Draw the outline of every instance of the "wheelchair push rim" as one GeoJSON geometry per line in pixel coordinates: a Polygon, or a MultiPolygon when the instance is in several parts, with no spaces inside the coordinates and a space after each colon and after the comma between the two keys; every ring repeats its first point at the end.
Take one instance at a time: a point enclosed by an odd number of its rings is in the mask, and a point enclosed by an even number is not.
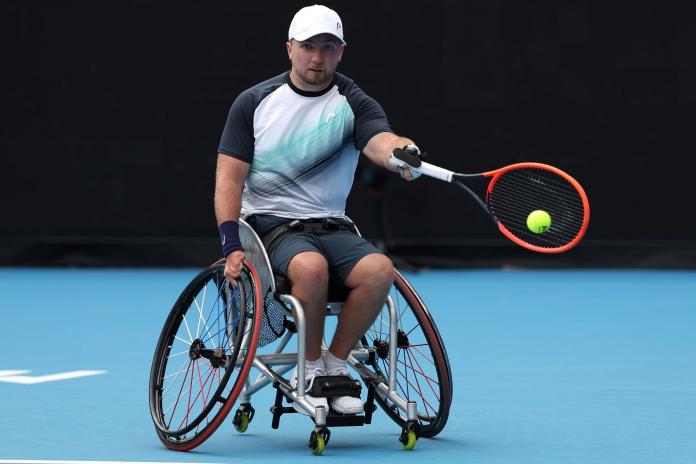
{"type": "Polygon", "coordinates": [[[212,434],[226,417],[242,390],[252,364],[259,336],[261,321],[261,298],[258,275],[252,264],[246,261],[236,285],[230,285],[224,277],[224,265],[215,265],[199,273],[184,290],[173,307],[161,333],[152,363],[149,393],[151,415],[159,438],[167,448],[184,451],[197,447],[212,434]]]}

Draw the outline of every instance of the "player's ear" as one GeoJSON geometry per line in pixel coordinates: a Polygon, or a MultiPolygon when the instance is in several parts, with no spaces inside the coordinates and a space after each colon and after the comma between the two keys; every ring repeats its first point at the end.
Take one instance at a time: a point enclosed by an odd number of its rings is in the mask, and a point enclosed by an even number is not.
{"type": "Polygon", "coordinates": [[[292,53],[291,49],[292,49],[291,45],[291,41],[287,41],[289,42],[286,42],[286,49],[288,54],[288,58],[291,59],[292,57],[292,53]]]}

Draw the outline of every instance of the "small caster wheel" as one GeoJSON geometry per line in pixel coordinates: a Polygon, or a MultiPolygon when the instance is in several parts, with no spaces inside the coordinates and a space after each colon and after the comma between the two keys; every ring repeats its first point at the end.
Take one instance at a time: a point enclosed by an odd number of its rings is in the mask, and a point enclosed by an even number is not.
{"type": "Polygon", "coordinates": [[[412,450],[415,446],[417,440],[417,436],[414,430],[406,428],[403,429],[399,439],[403,446],[403,449],[408,451],[412,450]]]}
{"type": "Polygon", "coordinates": [[[254,408],[248,403],[243,403],[237,411],[236,411],[232,422],[235,428],[239,433],[243,433],[247,430],[250,423],[254,415],[254,408]]]}
{"type": "Polygon", "coordinates": [[[308,444],[308,446],[316,457],[322,454],[329,440],[330,436],[330,431],[325,428],[320,429],[312,431],[308,444]]]}

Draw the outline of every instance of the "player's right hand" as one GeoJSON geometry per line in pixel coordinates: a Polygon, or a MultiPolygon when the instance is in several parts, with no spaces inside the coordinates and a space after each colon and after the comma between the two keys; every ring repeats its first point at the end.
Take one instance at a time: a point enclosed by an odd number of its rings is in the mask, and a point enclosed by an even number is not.
{"type": "Polygon", "coordinates": [[[420,167],[422,159],[426,154],[421,152],[417,146],[412,144],[404,147],[394,149],[389,158],[389,164],[397,168],[402,178],[409,181],[418,178],[421,174],[417,168],[420,167]]]}
{"type": "Polygon", "coordinates": [[[245,256],[244,251],[238,250],[239,251],[234,251],[227,256],[225,266],[224,274],[228,281],[233,282],[239,278],[244,260],[245,256]]]}

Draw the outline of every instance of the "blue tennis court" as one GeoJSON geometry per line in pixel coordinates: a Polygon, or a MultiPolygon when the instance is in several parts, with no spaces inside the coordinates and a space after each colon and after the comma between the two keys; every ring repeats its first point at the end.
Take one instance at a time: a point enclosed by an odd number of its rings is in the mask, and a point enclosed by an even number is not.
{"type": "Polygon", "coordinates": [[[426,271],[406,274],[435,317],[449,354],[454,382],[454,397],[448,424],[436,439],[420,439],[412,452],[403,451],[398,440],[400,429],[379,409],[371,426],[335,429],[323,457],[314,458],[306,445],[313,423],[300,415],[283,416],[279,430],[270,428],[273,389],[267,389],[252,398],[257,413],[246,434],[236,433],[229,417],[213,437],[189,454],[165,450],[156,437],[149,414],[147,394],[150,364],[159,332],[172,303],[197,270],[42,270],[0,269],[0,323],[4,351],[0,367],[0,460],[57,460],[195,462],[305,462],[306,458],[345,462],[372,459],[386,462],[571,463],[693,463],[696,459],[696,341],[696,271],[513,270],[426,271]],[[79,371],[107,371],[75,378],[50,381],[52,375],[79,371]],[[35,379],[22,384],[11,380],[23,377],[35,379]]]}

